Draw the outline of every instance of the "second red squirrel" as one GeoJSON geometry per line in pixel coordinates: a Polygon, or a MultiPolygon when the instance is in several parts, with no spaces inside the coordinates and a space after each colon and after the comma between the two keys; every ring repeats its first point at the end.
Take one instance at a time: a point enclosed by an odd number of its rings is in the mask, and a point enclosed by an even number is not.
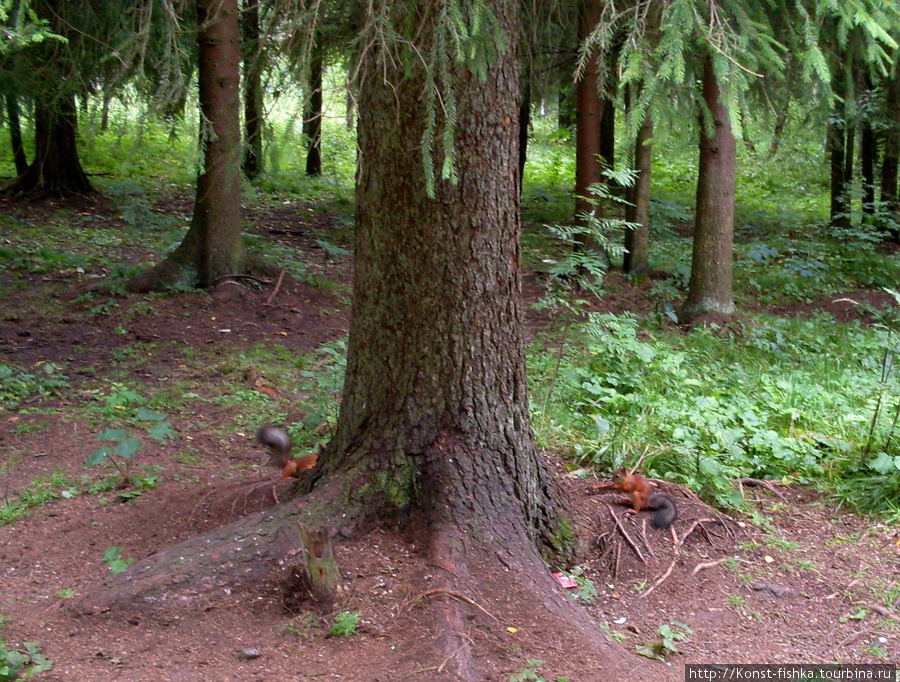
{"type": "Polygon", "coordinates": [[[613,475],[611,487],[630,494],[632,499],[633,513],[637,513],[644,508],[655,510],[650,523],[656,528],[668,528],[674,522],[678,515],[678,511],[674,501],[671,497],[662,493],[652,493],[652,484],[642,475],[629,473],[626,468],[622,467],[613,475]]]}
{"type": "Polygon", "coordinates": [[[268,425],[260,428],[257,432],[257,441],[269,448],[271,465],[282,469],[283,478],[298,477],[300,473],[314,467],[324,447],[320,445],[319,451],[296,458],[291,457],[292,442],[286,432],[278,427],[268,425]]]}

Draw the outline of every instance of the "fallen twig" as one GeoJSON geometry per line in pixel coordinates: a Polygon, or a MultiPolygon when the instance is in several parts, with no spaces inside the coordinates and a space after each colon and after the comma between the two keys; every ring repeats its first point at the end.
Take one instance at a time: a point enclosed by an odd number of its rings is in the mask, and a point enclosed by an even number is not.
{"type": "Polygon", "coordinates": [[[475,601],[455,591],[444,589],[432,589],[408,600],[403,606],[404,609],[410,603],[425,598],[436,596],[448,596],[472,605],[494,620],[499,622],[499,619],[475,601]]]}
{"type": "Polygon", "coordinates": [[[695,575],[702,570],[705,570],[716,566],[726,561],[730,557],[722,557],[724,558],[715,561],[709,562],[700,563],[693,569],[691,574],[695,575]]]}
{"type": "Polygon", "coordinates": [[[615,514],[613,509],[609,504],[607,506],[617,528],[625,540],[636,554],[642,563],[646,564],[647,562],[637,545],[629,535],[615,514]]]}
{"type": "Polygon", "coordinates": [[[677,562],[677,558],[671,562],[668,568],[662,576],[645,592],[641,595],[643,599],[651,593],[670,576],[677,562]]]}
{"type": "Polygon", "coordinates": [[[785,496],[781,492],[777,490],[771,482],[761,479],[751,478],[743,477],[735,480],[740,484],[752,486],[764,487],[781,500],[783,501],[787,501],[785,496]]]}
{"type": "Polygon", "coordinates": [[[274,298],[278,293],[281,287],[284,277],[286,273],[287,267],[283,267],[281,270],[274,288],[272,292],[266,301],[266,306],[271,305],[271,303],[274,298]]]}

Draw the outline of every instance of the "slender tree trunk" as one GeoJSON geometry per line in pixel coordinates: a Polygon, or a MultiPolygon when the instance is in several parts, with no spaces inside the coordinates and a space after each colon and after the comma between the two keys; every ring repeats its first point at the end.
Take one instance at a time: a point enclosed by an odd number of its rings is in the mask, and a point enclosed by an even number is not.
{"type": "Polygon", "coordinates": [[[20,176],[24,174],[28,168],[28,164],[24,149],[23,144],[19,114],[19,106],[17,98],[14,94],[6,94],[6,102],[7,118],[10,131],[10,141],[16,172],[20,176]]]}
{"type": "Polygon", "coordinates": [[[239,110],[240,104],[240,38],[237,0],[197,0],[198,24],[202,27],[198,34],[199,58],[199,86],[201,146],[204,150],[203,172],[198,175],[195,207],[190,229],[179,247],[163,262],[151,269],[134,277],[128,284],[132,290],[141,291],[169,286],[174,283],[204,287],[213,284],[219,277],[246,272],[245,255],[241,234],[241,143],[239,110]]]}
{"type": "Polygon", "coordinates": [[[42,96],[35,101],[35,159],[17,179],[4,190],[8,194],[34,196],[66,196],[91,193],[93,189],[80,163],[77,148],[77,109],[74,95],[54,95],[42,96]]]}
{"type": "Polygon", "coordinates": [[[653,132],[653,121],[648,111],[635,142],[633,167],[639,174],[630,194],[630,203],[626,209],[626,220],[638,226],[625,232],[625,252],[622,269],[627,273],[642,275],[649,271],[649,244],[652,149],[651,141],[653,132]]]}
{"type": "Polygon", "coordinates": [[[242,171],[248,179],[255,179],[263,170],[263,122],[262,51],[260,41],[259,4],[256,0],[249,0],[241,16],[242,48],[244,83],[244,126],[245,144],[242,171]]]}
{"type": "Polygon", "coordinates": [[[731,315],[734,311],[732,286],[733,233],[736,167],[736,143],[728,118],[728,109],[721,103],[718,81],[713,71],[711,58],[706,57],[703,78],[703,98],[713,120],[713,130],[709,132],[701,116],[700,149],[692,263],[688,295],[678,312],[679,321],[685,323],[705,314],[731,315]]]}
{"type": "MultiPolygon", "coordinates": [[[[601,105],[600,138],[599,153],[602,160],[603,167],[611,170],[615,168],[615,134],[616,112],[616,103],[615,98],[607,94],[603,96],[601,105]]],[[[607,77],[611,77],[612,71],[609,69],[607,77]]],[[[615,84],[610,84],[609,89],[615,88],[615,84]]]]}
{"type": "MultiPolygon", "coordinates": [[[[888,121],[883,133],[883,154],[881,170],[881,185],[880,200],[884,206],[886,212],[896,221],[900,220],[900,205],[898,205],[898,167],[900,167],[900,69],[896,69],[895,75],[890,78],[886,85],[885,100],[885,108],[887,112],[888,121]]],[[[888,232],[895,241],[900,239],[900,231],[888,227],[888,232]]]]}
{"type": "Polygon", "coordinates": [[[321,142],[323,107],[323,51],[319,40],[312,50],[308,85],[309,93],[304,117],[303,132],[307,142],[306,176],[320,176],[322,172],[321,142]]]}
{"type": "MultiPolygon", "coordinates": [[[[827,135],[827,144],[830,156],[831,179],[830,184],[831,197],[830,210],[830,224],[835,227],[849,227],[850,219],[849,195],[847,191],[846,172],[846,151],[848,146],[847,137],[848,127],[844,119],[843,102],[836,102],[832,110],[831,119],[827,135]]],[[[835,94],[842,98],[845,93],[842,77],[838,76],[835,82],[835,94]]]]}
{"type": "Polygon", "coordinates": [[[875,212],[875,168],[877,152],[877,146],[875,133],[870,120],[867,118],[861,122],[860,145],[860,160],[863,189],[863,198],[862,209],[863,215],[871,217],[875,212]]]}
{"type": "Polygon", "coordinates": [[[527,152],[532,103],[531,98],[531,94],[530,73],[526,70],[522,82],[518,123],[519,121],[519,130],[518,143],[519,141],[518,168],[519,172],[518,179],[519,192],[521,197],[524,169],[527,159],[527,152]]]}
{"type": "MultiPolygon", "coordinates": [[[[598,89],[604,65],[592,54],[586,64],[581,78],[576,84],[576,140],[575,217],[576,223],[586,222],[583,216],[594,213],[598,218],[602,217],[602,206],[592,200],[593,195],[589,188],[604,181],[601,152],[603,105],[598,89]]],[[[601,11],[600,0],[581,0],[579,14],[579,41],[584,40],[594,29],[599,19],[601,11]]],[[[608,254],[592,239],[581,237],[577,248],[593,251],[608,264],[608,254]]]]}

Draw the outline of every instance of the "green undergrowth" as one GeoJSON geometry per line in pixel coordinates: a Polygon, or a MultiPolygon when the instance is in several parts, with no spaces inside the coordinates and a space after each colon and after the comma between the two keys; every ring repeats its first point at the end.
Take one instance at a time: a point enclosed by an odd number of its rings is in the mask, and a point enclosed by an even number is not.
{"type": "Polygon", "coordinates": [[[897,513],[900,487],[900,436],[894,433],[900,398],[896,375],[884,373],[885,357],[892,358],[896,341],[887,330],[837,323],[825,316],[814,319],[782,319],[768,316],[723,328],[698,328],[687,334],[627,315],[591,314],[589,321],[572,331],[557,371],[557,338],[531,353],[532,395],[535,429],[541,445],[564,453],[574,465],[605,475],[619,464],[635,464],[642,455],[644,468],[653,475],[688,485],[719,505],[736,508],[742,502],[731,481],[748,476],[820,485],[834,490],[863,507],[897,513]]]}

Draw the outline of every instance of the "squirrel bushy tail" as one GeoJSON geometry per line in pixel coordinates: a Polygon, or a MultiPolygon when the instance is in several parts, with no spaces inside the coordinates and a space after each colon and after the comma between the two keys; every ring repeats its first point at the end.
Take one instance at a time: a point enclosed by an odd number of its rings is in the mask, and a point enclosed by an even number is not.
{"type": "Polygon", "coordinates": [[[676,519],[678,515],[678,509],[673,499],[667,495],[662,493],[653,493],[648,499],[647,504],[647,508],[655,511],[651,519],[651,525],[658,529],[664,529],[670,527],[676,519]]]}
{"type": "Polygon", "coordinates": [[[324,448],[320,446],[319,451],[293,459],[291,457],[292,444],[288,435],[283,429],[269,425],[258,428],[257,435],[257,442],[269,448],[270,461],[271,465],[282,469],[283,478],[297,477],[302,472],[312,468],[316,465],[319,455],[324,448]]]}

